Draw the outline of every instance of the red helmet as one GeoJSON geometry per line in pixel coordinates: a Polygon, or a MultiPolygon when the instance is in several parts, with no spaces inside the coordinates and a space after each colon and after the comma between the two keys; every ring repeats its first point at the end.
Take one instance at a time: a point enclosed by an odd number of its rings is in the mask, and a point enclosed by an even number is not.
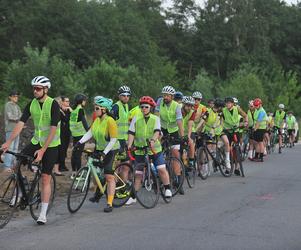
{"type": "Polygon", "coordinates": [[[152,97],[148,96],[142,96],[139,101],[139,104],[148,104],[153,107],[157,106],[156,105],[156,103],[152,97]]]}
{"type": "Polygon", "coordinates": [[[259,98],[257,98],[253,100],[253,104],[255,108],[259,107],[262,103],[262,100],[259,98]]]}

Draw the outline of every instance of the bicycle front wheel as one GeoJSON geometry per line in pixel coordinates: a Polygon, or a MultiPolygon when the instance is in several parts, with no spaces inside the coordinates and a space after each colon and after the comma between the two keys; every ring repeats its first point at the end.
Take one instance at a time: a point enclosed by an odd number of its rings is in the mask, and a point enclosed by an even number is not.
{"type": "Polygon", "coordinates": [[[185,170],[185,175],[187,183],[189,187],[190,188],[194,188],[196,179],[197,172],[196,169],[195,164],[192,166],[186,167],[185,170]]]}
{"type": "Polygon", "coordinates": [[[201,179],[206,180],[209,175],[210,170],[209,165],[209,157],[207,152],[204,147],[199,147],[197,151],[197,171],[198,175],[201,179]]]}
{"type": "Polygon", "coordinates": [[[170,180],[171,190],[174,197],[178,192],[183,185],[185,177],[185,168],[183,163],[182,162],[182,161],[175,157],[171,157],[167,159],[166,160],[166,167],[168,171],[170,180]]]}
{"type": "Polygon", "coordinates": [[[67,206],[70,213],[74,213],[78,211],[80,209],[84,202],[88,193],[90,185],[90,175],[89,168],[87,167],[82,167],[75,175],[70,188],[67,199],[67,206]]]}
{"type": "Polygon", "coordinates": [[[231,166],[231,170],[227,169],[225,159],[225,153],[223,149],[221,148],[217,148],[216,154],[216,158],[215,162],[217,163],[219,170],[224,177],[230,177],[232,175],[233,169],[233,163],[231,166]]]}
{"type": "Polygon", "coordinates": [[[16,176],[13,174],[9,176],[0,184],[0,229],[4,227],[10,220],[12,218],[13,214],[16,209],[18,201],[18,188],[16,180],[16,176]]]}
{"type": "MultiPolygon", "coordinates": [[[[37,220],[39,216],[41,208],[42,198],[41,200],[41,195],[42,181],[40,173],[39,176],[36,177],[31,185],[30,189],[29,202],[29,206],[31,215],[34,220],[37,220]]],[[[50,174],[51,180],[50,179],[51,188],[51,192],[50,199],[48,205],[47,214],[48,214],[52,207],[54,202],[55,197],[56,185],[56,180],[54,174],[50,174]]]]}
{"type": "Polygon", "coordinates": [[[124,205],[128,200],[130,197],[133,187],[133,182],[134,175],[132,166],[128,163],[120,163],[116,168],[114,173],[116,185],[115,192],[114,200],[113,201],[113,206],[116,207],[120,207],[124,205]]]}
{"type": "Polygon", "coordinates": [[[159,186],[159,182],[157,177],[155,173],[150,168],[150,173],[144,163],[140,164],[137,164],[136,167],[138,169],[144,169],[142,175],[140,174],[135,174],[134,181],[134,190],[135,196],[140,204],[145,208],[148,209],[153,208],[157,205],[159,198],[160,193],[159,186]]]}
{"type": "Polygon", "coordinates": [[[244,172],[243,165],[241,157],[241,151],[239,146],[235,146],[234,151],[235,149],[235,160],[236,162],[239,166],[240,172],[242,177],[245,177],[244,172]]]}

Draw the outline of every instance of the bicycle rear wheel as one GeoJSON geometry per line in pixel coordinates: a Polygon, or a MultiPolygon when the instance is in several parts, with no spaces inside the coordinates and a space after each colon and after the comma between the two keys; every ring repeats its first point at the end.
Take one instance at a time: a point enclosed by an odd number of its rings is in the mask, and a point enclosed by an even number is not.
{"type": "MultiPolygon", "coordinates": [[[[31,215],[34,220],[38,219],[40,213],[42,200],[41,199],[41,195],[42,179],[40,173],[36,180],[34,180],[30,187],[31,192],[29,198],[29,206],[31,215]]],[[[56,180],[54,174],[50,174],[51,180],[50,182],[51,186],[51,192],[47,213],[48,214],[52,207],[54,202],[56,189],[56,180]]]]}
{"type": "Polygon", "coordinates": [[[82,167],[76,174],[73,180],[68,194],[67,201],[67,206],[70,213],[74,213],[78,211],[80,209],[84,202],[88,193],[90,185],[90,172],[88,167],[82,167]]]}
{"type": "Polygon", "coordinates": [[[209,157],[207,152],[204,147],[201,147],[197,149],[197,155],[196,159],[197,159],[196,165],[197,167],[197,171],[198,175],[201,179],[206,180],[209,175],[210,170],[209,165],[209,157]]]}
{"type": "Polygon", "coordinates": [[[116,167],[114,175],[116,184],[114,200],[113,201],[113,206],[116,207],[120,207],[124,205],[128,200],[130,197],[133,187],[133,181],[134,175],[132,166],[128,163],[121,163],[116,167]]]}
{"type": "Polygon", "coordinates": [[[13,174],[9,176],[0,184],[0,229],[4,227],[10,220],[12,218],[13,214],[16,209],[18,201],[18,188],[16,180],[16,176],[13,174]]]}
{"type": "Polygon", "coordinates": [[[135,166],[138,169],[143,169],[143,174],[141,175],[136,175],[135,173],[134,182],[134,189],[135,196],[140,204],[145,208],[147,209],[154,208],[157,204],[159,199],[160,191],[159,182],[157,177],[151,168],[149,173],[148,170],[145,164],[142,163],[135,166]]]}
{"type": "Polygon", "coordinates": [[[223,149],[221,148],[217,148],[216,153],[216,162],[221,173],[224,177],[230,177],[232,175],[233,171],[233,164],[231,164],[231,170],[227,169],[225,161],[225,153],[223,149]]]}
{"type": "Polygon", "coordinates": [[[166,168],[169,174],[171,189],[173,196],[174,196],[178,193],[184,182],[185,176],[185,168],[183,163],[182,162],[182,161],[175,157],[171,157],[167,159],[166,160],[166,168]],[[174,166],[178,166],[180,169],[180,174],[181,175],[177,176],[173,167],[174,166]]]}
{"type": "Polygon", "coordinates": [[[196,169],[195,164],[192,166],[186,167],[185,170],[185,175],[187,183],[189,187],[190,188],[194,188],[196,179],[197,172],[196,169]]]}

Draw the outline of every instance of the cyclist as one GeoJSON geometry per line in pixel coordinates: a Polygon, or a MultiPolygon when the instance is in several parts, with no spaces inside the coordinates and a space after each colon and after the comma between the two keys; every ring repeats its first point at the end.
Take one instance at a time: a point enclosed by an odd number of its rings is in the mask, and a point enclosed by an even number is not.
{"type": "MultiPolygon", "coordinates": [[[[172,86],[165,86],[162,90],[163,98],[158,99],[157,105],[155,111],[155,115],[159,115],[161,124],[161,130],[164,136],[169,135],[173,138],[172,142],[172,155],[180,160],[180,145],[183,140],[184,134],[183,119],[181,111],[181,107],[178,103],[173,100],[174,95],[176,91],[172,86]]],[[[177,181],[176,185],[179,185],[181,182],[181,178],[180,167],[176,163],[172,166],[174,171],[177,176],[177,181]]],[[[182,186],[179,191],[180,194],[185,194],[182,186]]]]}
{"type": "MultiPolygon", "coordinates": [[[[215,137],[220,137],[224,144],[225,148],[225,152],[229,155],[229,143],[228,138],[224,133],[223,135],[222,115],[223,117],[222,110],[225,105],[224,101],[218,98],[214,100],[214,106],[211,108],[207,109],[207,110],[202,117],[202,120],[196,129],[196,131],[200,131],[203,127],[204,129],[204,133],[209,134],[212,139],[217,138],[215,137]]],[[[229,156],[227,160],[226,158],[226,165],[227,169],[231,169],[230,160],[229,156]]],[[[209,144],[208,149],[213,151],[215,150],[215,146],[213,144],[209,144]]],[[[210,159],[209,165],[209,166],[213,164],[210,163],[212,159],[210,159]]]]}
{"type": "Polygon", "coordinates": [[[184,96],[182,92],[178,91],[177,91],[174,96],[174,101],[175,101],[180,104],[181,104],[184,96]]]}
{"type": "Polygon", "coordinates": [[[12,142],[21,132],[27,120],[31,117],[35,128],[33,137],[30,142],[22,151],[23,154],[35,156],[35,162],[39,162],[42,161],[42,186],[41,197],[42,201],[40,214],[37,220],[38,225],[44,225],[47,221],[46,217],[51,191],[51,174],[58,157],[58,147],[60,144],[60,108],[58,103],[52,98],[48,96],[48,92],[51,86],[50,80],[44,76],[36,76],[31,82],[34,98],[27,104],[19,121],[14,128],[14,129],[8,140],[1,146],[2,150],[7,151],[12,142]]]}
{"type": "Polygon", "coordinates": [[[264,150],[265,149],[264,142],[264,137],[266,130],[267,125],[266,121],[267,119],[267,115],[263,107],[262,106],[262,102],[260,98],[256,98],[253,103],[256,110],[255,109],[254,118],[254,139],[256,143],[256,148],[255,157],[251,160],[258,162],[263,162],[264,150]]]}
{"type": "MultiPolygon", "coordinates": [[[[239,113],[239,125],[238,132],[240,140],[240,145],[243,145],[243,134],[245,130],[244,124],[244,120],[242,116],[239,113]]],[[[240,107],[239,104],[239,102],[237,98],[235,97],[233,97],[234,103],[235,106],[240,107]]]]}
{"type": "MultiPolygon", "coordinates": [[[[75,96],[74,101],[74,105],[73,110],[70,115],[70,119],[69,123],[71,134],[73,138],[73,145],[74,145],[79,141],[89,128],[86,118],[84,108],[86,104],[87,100],[87,96],[84,96],[86,95],[80,93],[75,96]]],[[[75,172],[79,170],[81,167],[81,158],[84,147],[84,143],[79,147],[75,148],[72,152],[71,160],[71,164],[73,172],[73,176],[74,176],[75,172]]]]}
{"type": "Polygon", "coordinates": [[[97,117],[91,126],[91,127],[77,144],[75,147],[77,147],[83,144],[92,138],[95,140],[96,148],[96,152],[99,153],[103,164],[105,177],[107,184],[107,205],[104,209],[104,212],[108,213],[113,211],[112,203],[114,198],[115,190],[116,185],[114,176],[115,164],[115,156],[118,151],[120,147],[119,142],[117,138],[118,134],[117,126],[116,122],[109,114],[112,108],[113,100],[103,97],[94,101],[94,109],[96,112],[97,117]]]}
{"type": "MultiPolygon", "coordinates": [[[[172,195],[169,179],[169,175],[167,171],[161,145],[159,139],[161,132],[160,118],[152,114],[151,113],[151,108],[156,106],[155,100],[149,96],[142,96],[139,101],[140,106],[143,116],[134,117],[130,124],[129,131],[128,149],[131,150],[133,143],[137,149],[135,152],[135,159],[137,163],[145,163],[144,153],[141,149],[149,144],[151,148],[148,152],[148,154],[152,160],[155,167],[157,168],[159,176],[165,188],[165,196],[169,198],[173,196],[172,195]]],[[[141,178],[143,174],[143,169],[136,169],[136,178],[135,187],[138,191],[141,181],[139,177],[141,178]]],[[[136,200],[132,193],[132,197],[128,200],[127,205],[133,204],[136,200]]]]}
{"type": "Polygon", "coordinates": [[[199,124],[201,120],[201,116],[206,112],[206,106],[202,104],[201,105],[202,97],[203,97],[201,93],[197,91],[193,93],[192,96],[194,98],[195,102],[194,110],[196,110],[197,114],[196,112],[195,122],[195,126],[199,126],[197,125],[199,124]]]}
{"type": "Polygon", "coordinates": [[[286,114],[284,110],[285,107],[284,104],[279,104],[279,109],[275,111],[274,115],[273,113],[274,121],[274,129],[277,130],[278,130],[279,149],[279,151],[277,152],[281,153],[282,145],[282,131],[284,124],[284,123],[286,119],[286,114]]]}
{"type": "Polygon", "coordinates": [[[292,111],[288,111],[287,114],[288,114],[286,118],[287,127],[288,131],[290,147],[291,149],[293,145],[295,140],[295,126],[296,120],[295,116],[294,116],[292,111]]]}
{"type": "MultiPolygon", "coordinates": [[[[230,146],[232,142],[233,136],[233,132],[239,133],[238,132],[239,125],[240,123],[240,119],[239,115],[241,115],[245,122],[246,126],[248,122],[248,118],[246,113],[239,106],[235,106],[233,97],[226,97],[225,100],[226,107],[224,107],[222,111],[223,113],[223,132],[228,138],[229,144],[225,144],[225,151],[226,164],[231,161],[230,160],[230,146]]],[[[238,165],[234,167],[236,168],[234,174],[239,176],[240,174],[240,170],[238,169],[238,165]]],[[[238,141],[240,141],[240,138],[238,138],[238,141]]]]}
{"type": "Polygon", "coordinates": [[[254,115],[255,109],[253,100],[250,100],[249,103],[249,108],[247,112],[248,120],[248,126],[249,144],[248,159],[251,160],[253,159],[253,154],[255,145],[254,136],[253,138],[254,130],[253,128],[254,124],[254,115]]]}
{"type": "Polygon", "coordinates": [[[195,141],[196,137],[195,132],[195,127],[194,120],[196,115],[196,111],[193,110],[195,103],[194,99],[190,96],[184,96],[182,101],[183,105],[181,111],[182,111],[183,121],[184,131],[184,135],[187,136],[188,140],[189,152],[188,151],[189,161],[189,167],[193,167],[195,160],[195,141]]]}

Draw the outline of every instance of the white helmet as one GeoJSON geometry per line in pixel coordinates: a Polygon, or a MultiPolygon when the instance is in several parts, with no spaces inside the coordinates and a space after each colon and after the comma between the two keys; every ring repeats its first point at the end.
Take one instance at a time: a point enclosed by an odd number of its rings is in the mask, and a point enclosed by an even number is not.
{"type": "Polygon", "coordinates": [[[233,97],[234,104],[236,104],[236,106],[239,102],[237,98],[235,97],[233,97]]]}
{"type": "Polygon", "coordinates": [[[195,101],[193,97],[189,96],[184,96],[182,100],[182,103],[185,104],[195,105],[195,101]]]}
{"type": "Polygon", "coordinates": [[[126,95],[131,95],[131,91],[130,87],[129,87],[125,85],[123,86],[122,86],[118,89],[118,93],[119,95],[128,94],[126,95]]]}
{"type": "Polygon", "coordinates": [[[167,94],[174,95],[176,93],[175,89],[171,86],[167,86],[163,87],[163,88],[161,93],[163,94],[167,94]]]}
{"type": "Polygon", "coordinates": [[[285,105],[283,104],[279,104],[279,108],[282,109],[286,108],[285,107],[285,105]]]}
{"type": "Polygon", "coordinates": [[[51,85],[50,81],[47,77],[43,76],[36,76],[36,77],[32,79],[31,84],[33,86],[41,86],[49,88],[51,87],[51,85]]]}
{"type": "Polygon", "coordinates": [[[197,91],[193,93],[192,96],[194,98],[202,99],[203,97],[202,98],[202,93],[197,91]]]}

